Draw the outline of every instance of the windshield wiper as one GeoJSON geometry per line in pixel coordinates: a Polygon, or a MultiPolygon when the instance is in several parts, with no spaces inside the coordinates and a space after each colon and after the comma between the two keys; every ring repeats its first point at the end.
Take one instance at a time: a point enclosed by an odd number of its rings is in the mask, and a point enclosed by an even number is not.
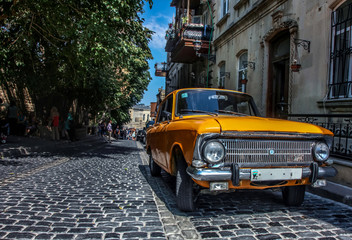
{"type": "Polygon", "coordinates": [[[213,116],[218,116],[218,115],[217,113],[200,110],[186,109],[182,109],[181,108],[180,113],[187,112],[199,113],[203,113],[213,116]]]}
{"type": "Polygon", "coordinates": [[[241,116],[246,116],[246,114],[236,112],[232,111],[224,110],[214,110],[217,112],[221,113],[225,113],[241,116]]]}

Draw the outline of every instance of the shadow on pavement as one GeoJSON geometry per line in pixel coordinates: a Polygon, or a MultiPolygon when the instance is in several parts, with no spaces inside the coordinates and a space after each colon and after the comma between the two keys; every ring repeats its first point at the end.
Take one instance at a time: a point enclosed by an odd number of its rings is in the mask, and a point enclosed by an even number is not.
{"type": "Polygon", "coordinates": [[[161,177],[151,177],[148,165],[140,165],[139,167],[144,176],[157,196],[165,205],[172,214],[178,216],[187,216],[196,225],[203,221],[206,222],[210,219],[214,221],[223,221],[226,219],[233,222],[243,228],[254,228],[248,223],[248,219],[252,219],[255,224],[256,218],[262,218],[267,219],[265,223],[271,227],[281,227],[296,228],[296,232],[300,230],[301,225],[313,230],[320,229],[320,231],[329,230],[329,225],[340,229],[342,235],[352,233],[350,222],[352,221],[352,208],[345,205],[322,198],[312,194],[306,193],[305,201],[301,207],[288,207],[284,205],[280,191],[264,190],[239,190],[228,193],[222,193],[214,194],[208,191],[201,193],[197,201],[197,210],[193,212],[182,212],[177,209],[175,198],[175,178],[162,171],[161,177]]]}
{"type": "Polygon", "coordinates": [[[0,160],[0,165],[7,166],[24,166],[22,165],[27,164],[29,163],[24,163],[20,161],[14,160],[0,160]]]}

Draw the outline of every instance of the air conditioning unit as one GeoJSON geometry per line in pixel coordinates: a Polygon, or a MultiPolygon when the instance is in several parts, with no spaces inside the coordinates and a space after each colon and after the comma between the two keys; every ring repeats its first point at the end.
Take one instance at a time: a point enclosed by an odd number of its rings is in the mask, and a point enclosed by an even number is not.
{"type": "Polygon", "coordinates": [[[202,15],[196,15],[192,17],[192,23],[197,24],[201,24],[202,22],[202,15]]]}

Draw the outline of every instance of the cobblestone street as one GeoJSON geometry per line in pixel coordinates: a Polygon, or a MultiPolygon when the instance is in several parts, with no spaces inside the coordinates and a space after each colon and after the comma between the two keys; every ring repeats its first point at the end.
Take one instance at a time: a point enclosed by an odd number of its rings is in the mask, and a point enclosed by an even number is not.
{"type": "Polygon", "coordinates": [[[89,150],[85,147],[63,154],[53,154],[35,155],[16,158],[5,158],[1,160],[0,169],[0,239],[204,239],[208,238],[219,239],[352,239],[352,207],[307,193],[303,206],[299,208],[289,208],[283,205],[280,192],[266,191],[239,191],[228,194],[215,195],[205,192],[200,195],[198,202],[198,211],[191,213],[183,213],[176,209],[173,187],[174,179],[163,172],[162,177],[155,178],[150,176],[146,155],[140,142],[120,140],[111,144],[103,143],[89,150]]]}

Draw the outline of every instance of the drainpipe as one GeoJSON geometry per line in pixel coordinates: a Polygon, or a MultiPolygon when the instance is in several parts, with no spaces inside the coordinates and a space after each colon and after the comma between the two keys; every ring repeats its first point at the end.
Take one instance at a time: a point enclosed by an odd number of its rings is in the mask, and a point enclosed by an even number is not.
{"type": "Polygon", "coordinates": [[[207,0],[207,2],[209,10],[211,17],[211,30],[209,42],[208,55],[207,73],[206,89],[207,87],[208,89],[209,75],[209,66],[210,60],[209,62],[210,51],[212,39],[213,29],[214,24],[213,23],[213,17],[211,8],[209,2],[209,0],[207,0]]]}
{"type": "Polygon", "coordinates": [[[187,5],[187,24],[191,23],[190,22],[190,0],[188,0],[187,5]]]}

